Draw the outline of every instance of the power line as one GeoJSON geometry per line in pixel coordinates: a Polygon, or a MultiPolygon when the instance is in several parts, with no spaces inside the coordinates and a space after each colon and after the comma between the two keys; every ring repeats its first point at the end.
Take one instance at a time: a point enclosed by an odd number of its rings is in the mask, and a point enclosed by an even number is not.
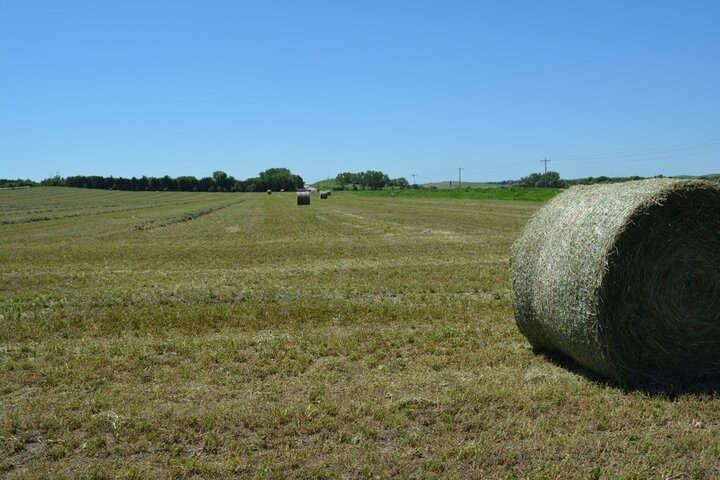
{"type": "MultiPolygon", "coordinates": [[[[660,160],[683,159],[689,157],[720,155],[720,136],[700,141],[656,147],[610,152],[561,155],[552,155],[553,160],[562,168],[572,165],[591,165],[621,163],[626,164],[651,162],[660,160]]],[[[499,172],[528,165],[529,161],[503,161],[499,164],[479,166],[472,166],[466,169],[476,171],[481,170],[485,172],[499,172]]],[[[458,183],[461,188],[461,174],[465,167],[457,167],[458,173],[458,183]]],[[[546,159],[539,161],[545,165],[545,179],[547,182],[547,164],[546,159]]],[[[438,170],[430,173],[436,176],[442,173],[438,170]]]]}
{"type": "MultiPolygon", "coordinates": [[[[695,157],[707,155],[720,155],[720,138],[703,141],[677,145],[625,151],[589,154],[563,155],[553,155],[553,160],[564,166],[572,164],[593,165],[619,163],[626,164],[651,162],[660,160],[683,159],[689,157],[695,157]]],[[[527,160],[517,162],[502,162],[502,165],[490,165],[483,167],[482,171],[489,172],[505,171],[511,168],[527,165],[527,160]]]]}
{"type": "Polygon", "coordinates": [[[551,161],[546,158],[548,157],[545,157],[544,160],[539,161],[542,163],[544,163],[544,187],[547,188],[547,163],[551,161]]]}
{"type": "Polygon", "coordinates": [[[720,146],[720,138],[716,138],[703,141],[682,144],[678,144],[669,146],[640,149],[624,151],[568,155],[555,155],[555,159],[590,160],[597,160],[609,158],[620,158],[664,154],[675,153],[679,154],[683,152],[695,150],[712,148],[720,146]]]}
{"type": "MultiPolygon", "coordinates": [[[[639,158],[624,158],[620,156],[616,157],[594,158],[582,161],[575,162],[584,165],[613,164],[628,164],[649,162],[653,162],[658,160],[681,159],[686,159],[689,157],[693,157],[713,154],[718,155],[720,152],[719,150],[705,150],[701,151],[681,153],[675,152],[670,152],[663,154],[654,154],[639,158]]],[[[572,162],[572,160],[567,160],[566,163],[572,162]]]]}

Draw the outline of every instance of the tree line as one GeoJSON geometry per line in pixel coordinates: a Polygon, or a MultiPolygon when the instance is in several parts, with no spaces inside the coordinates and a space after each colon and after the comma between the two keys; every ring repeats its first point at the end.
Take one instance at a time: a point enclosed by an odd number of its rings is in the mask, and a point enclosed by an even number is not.
{"type": "Polygon", "coordinates": [[[390,179],[388,175],[380,171],[366,170],[368,171],[355,173],[347,172],[341,173],[336,176],[335,180],[337,184],[336,189],[341,190],[348,189],[357,190],[359,185],[361,190],[379,190],[388,187],[397,187],[402,189],[411,187],[409,183],[403,176],[395,179],[390,179]]]}
{"type": "MultiPolygon", "coordinates": [[[[585,177],[574,179],[565,179],[561,178],[559,173],[554,171],[549,171],[546,173],[533,173],[516,181],[508,181],[507,183],[515,186],[530,187],[563,188],[575,185],[585,185],[611,183],[617,183],[640,180],[650,178],[664,178],[663,174],[652,177],[633,176],[617,177],[600,176],[596,177],[585,177]]],[[[701,176],[695,178],[707,180],[713,180],[712,176],[701,176]]]]}
{"type": "Polygon", "coordinates": [[[270,190],[278,191],[282,189],[289,191],[293,191],[304,188],[304,179],[285,168],[272,168],[262,172],[256,177],[249,178],[245,180],[238,180],[222,171],[216,171],[209,177],[197,178],[193,176],[181,176],[173,178],[167,175],[160,177],[151,177],[145,176],[127,178],[123,177],[85,176],[81,175],[65,177],[58,176],[43,180],[40,184],[44,186],[61,186],[79,188],[142,191],[184,191],[207,192],[252,192],[270,190]]]}
{"type": "Polygon", "coordinates": [[[517,186],[530,187],[555,188],[563,188],[566,184],[566,180],[562,179],[557,171],[549,171],[546,173],[533,173],[527,176],[523,177],[519,180],[512,183],[517,186]]]}
{"type": "MultiPolygon", "coordinates": [[[[546,174],[542,173],[533,173],[512,183],[517,186],[530,187],[561,188],[568,187],[574,185],[588,185],[602,183],[618,183],[645,179],[650,177],[633,176],[619,177],[598,176],[600,177],[586,177],[575,179],[562,179],[559,173],[554,171],[548,171],[546,174]]],[[[663,175],[658,175],[652,178],[663,178],[663,175]]],[[[704,179],[708,179],[705,177],[698,177],[704,179]]]]}
{"type": "Polygon", "coordinates": [[[21,188],[34,186],[37,184],[31,180],[27,179],[8,179],[0,178],[0,188],[21,188]]]}

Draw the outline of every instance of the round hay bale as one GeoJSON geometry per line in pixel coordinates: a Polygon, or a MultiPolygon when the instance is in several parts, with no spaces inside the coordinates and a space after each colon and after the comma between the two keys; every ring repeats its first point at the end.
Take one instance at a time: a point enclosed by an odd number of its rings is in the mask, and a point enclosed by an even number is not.
{"type": "Polygon", "coordinates": [[[326,191],[321,191],[320,194],[320,199],[327,199],[328,197],[328,192],[326,191]]]}
{"type": "Polygon", "coordinates": [[[630,384],[646,384],[681,387],[719,381],[720,375],[720,187],[709,182],[656,179],[626,183],[572,188],[558,196],[535,215],[513,247],[511,258],[511,275],[515,316],[518,327],[535,349],[561,353],[602,375],[630,384]]]}
{"type": "Polygon", "coordinates": [[[310,193],[307,191],[298,191],[296,197],[296,204],[299,205],[310,205],[310,193]]]}
{"type": "Polygon", "coordinates": [[[272,194],[272,190],[268,189],[267,192],[268,195],[271,195],[272,194]]]}
{"type": "Polygon", "coordinates": [[[332,192],[330,191],[326,191],[328,197],[332,195],[331,194],[332,192]]]}

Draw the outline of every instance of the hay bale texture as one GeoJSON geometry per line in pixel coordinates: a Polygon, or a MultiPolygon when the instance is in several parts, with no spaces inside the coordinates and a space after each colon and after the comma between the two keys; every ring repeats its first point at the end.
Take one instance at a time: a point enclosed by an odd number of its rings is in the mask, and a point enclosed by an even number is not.
{"type": "Polygon", "coordinates": [[[296,197],[296,204],[299,205],[310,205],[310,192],[306,191],[298,191],[296,197]]]}
{"type": "Polygon", "coordinates": [[[515,315],[518,327],[535,349],[562,353],[600,374],[629,384],[684,385],[718,381],[720,377],[720,187],[709,182],[655,179],[619,184],[573,187],[555,198],[531,220],[514,246],[511,258],[511,275],[515,315]]]}

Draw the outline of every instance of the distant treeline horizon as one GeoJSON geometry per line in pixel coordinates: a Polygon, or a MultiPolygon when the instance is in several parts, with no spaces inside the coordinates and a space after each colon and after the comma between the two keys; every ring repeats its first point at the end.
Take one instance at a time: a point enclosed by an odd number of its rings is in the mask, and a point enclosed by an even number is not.
{"type": "MultiPolygon", "coordinates": [[[[144,176],[132,178],[77,175],[65,177],[57,176],[45,179],[39,182],[28,179],[8,179],[0,178],[0,188],[25,188],[37,186],[60,186],[76,188],[140,191],[185,191],[208,192],[262,192],[268,190],[278,190],[294,191],[305,188],[303,179],[286,168],[271,168],[254,177],[243,180],[238,180],[222,171],[215,171],[212,176],[198,178],[193,176],[181,176],[173,178],[167,175],[160,177],[144,176]]],[[[665,178],[664,174],[651,177],[634,176],[614,177],[603,176],[572,179],[563,179],[558,172],[548,171],[547,174],[539,172],[514,180],[482,182],[487,185],[526,187],[564,188],[574,185],[585,185],[601,183],[616,183],[653,178],[665,178]]],[[[331,182],[335,183],[334,189],[339,190],[356,188],[375,190],[387,187],[406,188],[429,188],[446,183],[456,186],[456,182],[431,182],[424,184],[410,185],[405,178],[391,179],[382,172],[368,171],[354,174],[348,173],[339,174],[331,182]]],[[[670,176],[666,178],[689,179],[699,179],[720,182],[720,173],[695,176],[689,175],[670,176]]],[[[469,181],[464,183],[469,184],[478,183],[469,181]]],[[[464,188],[474,188],[467,184],[464,188]]]]}
{"type": "Polygon", "coordinates": [[[613,177],[604,176],[592,177],[584,177],[573,179],[563,179],[558,172],[548,171],[546,174],[541,172],[531,174],[522,178],[518,181],[492,182],[490,183],[504,184],[516,186],[562,188],[574,185],[586,185],[602,183],[619,183],[654,178],[699,179],[714,181],[720,180],[720,174],[712,174],[697,176],[691,176],[687,175],[675,176],[656,175],[652,177],[633,176],[613,177]]]}
{"type": "MultiPolygon", "coordinates": [[[[288,168],[272,168],[260,173],[258,177],[253,177],[243,180],[239,180],[222,171],[215,171],[211,176],[199,178],[192,176],[181,176],[173,178],[167,175],[160,177],[145,176],[128,178],[124,177],[85,176],[81,175],[62,177],[58,176],[46,179],[38,183],[27,180],[15,181],[9,181],[9,187],[34,186],[59,186],[77,188],[137,191],[182,191],[205,192],[251,192],[271,190],[277,191],[282,190],[293,191],[304,188],[304,180],[298,175],[293,174],[288,168]]],[[[5,180],[0,179],[0,187],[5,180]]]]}

